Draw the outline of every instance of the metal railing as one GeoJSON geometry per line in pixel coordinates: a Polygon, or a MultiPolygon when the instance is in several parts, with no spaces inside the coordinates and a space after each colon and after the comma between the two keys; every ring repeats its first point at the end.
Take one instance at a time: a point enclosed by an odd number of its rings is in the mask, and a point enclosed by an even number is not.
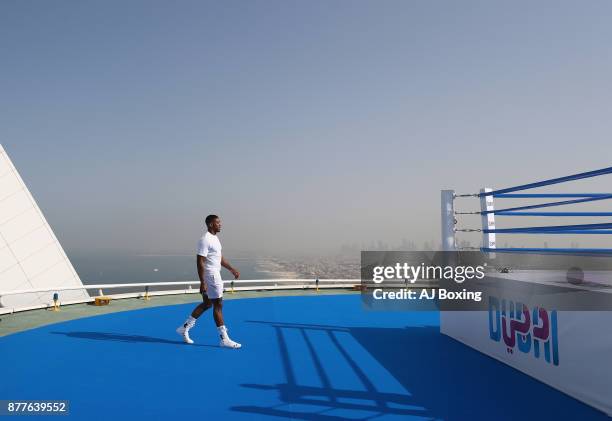
{"type": "MultiPolygon", "coordinates": [[[[89,298],[63,301],[61,292],[97,290],[97,296],[105,296],[114,299],[137,298],[147,299],[152,296],[173,295],[199,293],[200,281],[185,281],[183,282],[155,282],[112,284],[94,284],[78,286],[63,286],[5,291],[0,291],[0,314],[7,314],[36,309],[51,308],[55,306],[94,302],[96,297],[89,294],[89,298]],[[6,307],[2,305],[2,298],[11,295],[36,294],[43,294],[49,293],[48,302],[41,304],[18,307],[6,307]],[[104,293],[126,288],[139,290],[135,292],[119,293],[104,293]],[[159,287],[172,287],[161,291],[151,291],[151,289],[159,287]]],[[[273,279],[269,280],[223,280],[225,293],[232,293],[238,291],[276,290],[314,289],[353,288],[361,284],[359,279],[273,279]]]]}

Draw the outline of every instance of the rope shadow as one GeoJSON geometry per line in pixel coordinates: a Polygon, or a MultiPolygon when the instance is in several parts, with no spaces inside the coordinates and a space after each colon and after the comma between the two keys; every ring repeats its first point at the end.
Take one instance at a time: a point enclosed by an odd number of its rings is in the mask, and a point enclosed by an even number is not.
{"type": "Polygon", "coordinates": [[[421,417],[450,420],[515,420],[517,416],[541,419],[608,419],[604,414],[502,363],[441,334],[438,326],[410,326],[403,328],[352,327],[327,325],[280,323],[260,321],[250,321],[269,326],[275,330],[287,383],[266,385],[262,384],[242,384],[246,388],[277,391],[281,404],[269,407],[239,406],[230,409],[238,412],[320,421],[342,419],[326,412],[337,410],[362,411],[363,416],[358,419],[368,419],[388,415],[421,417]],[[311,330],[320,333],[325,332],[334,347],[355,374],[365,391],[334,389],[321,363],[323,355],[318,355],[307,334],[311,330]],[[407,393],[403,394],[380,392],[355,360],[344,348],[337,333],[348,333],[389,373],[399,382],[407,393]],[[322,387],[309,387],[297,384],[294,368],[298,362],[292,362],[283,330],[296,329],[305,341],[306,348],[303,352],[309,355],[322,387]],[[290,405],[308,405],[313,410],[298,411],[290,405]]]}
{"type": "Polygon", "coordinates": [[[235,406],[230,409],[239,412],[317,421],[340,420],[346,418],[326,413],[333,410],[362,411],[364,416],[359,419],[368,419],[388,415],[409,417],[413,416],[420,417],[427,416],[427,409],[414,402],[413,398],[408,394],[380,392],[358,363],[345,349],[337,335],[339,333],[349,333],[351,329],[341,326],[306,324],[274,323],[262,321],[249,321],[247,322],[270,325],[275,330],[287,383],[271,385],[257,384],[243,384],[242,387],[263,390],[274,390],[278,392],[279,399],[283,404],[270,407],[246,406],[235,406]],[[364,390],[351,390],[334,388],[329,374],[325,371],[322,356],[318,354],[315,346],[308,335],[308,331],[324,332],[333,346],[355,374],[364,390]],[[298,384],[292,363],[288,345],[283,330],[294,329],[298,331],[306,346],[305,353],[309,356],[322,387],[303,386],[298,384]],[[296,411],[295,408],[281,409],[285,405],[309,406],[313,411],[296,411]]]}

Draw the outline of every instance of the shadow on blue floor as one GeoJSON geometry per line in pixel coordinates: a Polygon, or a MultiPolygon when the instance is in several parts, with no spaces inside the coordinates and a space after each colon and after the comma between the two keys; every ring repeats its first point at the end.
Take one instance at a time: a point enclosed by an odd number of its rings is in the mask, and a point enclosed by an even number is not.
{"type": "Polygon", "coordinates": [[[235,406],[232,410],[253,414],[309,420],[338,420],[346,418],[324,414],[331,410],[352,410],[371,414],[358,419],[370,419],[388,415],[410,418],[457,420],[496,420],[537,419],[541,420],[582,419],[609,419],[604,414],[541,383],[440,333],[437,326],[394,328],[369,328],[250,321],[250,323],[267,325],[275,330],[287,382],[282,384],[242,384],[246,388],[275,391],[280,401],[290,406],[289,411],[275,406],[235,406]],[[325,356],[319,354],[307,337],[315,331],[324,332],[355,373],[365,391],[341,390],[332,387],[320,362],[325,356]],[[343,346],[337,335],[342,332],[351,334],[409,393],[381,393],[359,364],[343,346]],[[293,357],[289,352],[284,332],[291,329],[297,330],[306,342],[308,351],[324,387],[301,387],[295,380],[293,357]],[[294,405],[319,407],[326,406],[328,410],[298,412],[294,405]]]}
{"type": "MultiPolygon", "coordinates": [[[[171,340],[147,336],[99,332],[76,331],[74,332],[50,332],[53,334],[60,335],[64,335],[71,338],[96,340],[107,341],[129,342],[136,343],[160,343],[174,345],[184,345],[183,340],[171,340]]],[[[191,346],[200,347],[216,347],[212,345],[198,344],[191,344],[191,346]]]]}

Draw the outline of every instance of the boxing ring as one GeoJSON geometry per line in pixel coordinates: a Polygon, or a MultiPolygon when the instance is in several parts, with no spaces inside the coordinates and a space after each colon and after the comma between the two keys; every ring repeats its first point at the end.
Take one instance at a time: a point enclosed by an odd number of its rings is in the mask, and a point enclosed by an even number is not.
{"type": "MultiPolygon", "coordinates": [[[[524,193],[528,190],[612,174],[612,167],[598,170],[501,189],[484,188],[473,194],[457,194],[452,190],[442,190],[441,197],[443,250],[450,251],[476,250],[493,259],[509,254],[533,262],[553,256],[560,270],[544,270],[504,268],[492,276],[493,282],[503,285],[507,283],[521,284],[523,293],[510,290],[488,298],[488,311],[440,311],[440,332],[463,343],[612,416],[612,365],[609,360],[612,353],[612,312],[583,302],[581,306],[554,301],[543,304],[539,298],[524,292],[535,286],[539,287],[554,286],[560,298],[567,292],[577,294],[597,294],[604,302],[612,299],[612,274],[611,270],[584,271],[579,268],[566,268],[564,262],[584,256],[604,268],[608,267],[612,256],[612,248],[578,247],[575,242],[573,247],[498,247],[499,237],[508,235],[535,236],[539,238],[572,238],[577,235],[604,236],[612,233],[612,223],[592,220],[612,216],[612,212],[603,210],[589,211],[552,211],[548,209],[588,203],[601,203],[612,198],[611,193],[524,193]],[[569,218],[588,219],[580,223],[563,225],[555,223],[499,228],[499,220],[505,221],[517,216],[523,222],[528,216],[538,220],[569,218]],[[459,239],[468,232],[482,235],[481,247],[465,246],[459,239]],[[478,211],[457,210],[456,206],[469,206],[469,200],[478,200],[478,211]],[[466,226],[466,215],[480,217],[480,226],[466,226]],[[528,201],[517,206],[495,206],[508,199],[528,201]],[[533,199],[545,199],[539,203],[533,203],[533,199]],[[570,273],[577,273],[575,280],[570,273]]],[[[529,409],[521,407],[521,401],[516,401],[518,414],[529,415],[529,409]]],[[[504,378],[490,379],[493,385],[504,383],[504,378]]]]}

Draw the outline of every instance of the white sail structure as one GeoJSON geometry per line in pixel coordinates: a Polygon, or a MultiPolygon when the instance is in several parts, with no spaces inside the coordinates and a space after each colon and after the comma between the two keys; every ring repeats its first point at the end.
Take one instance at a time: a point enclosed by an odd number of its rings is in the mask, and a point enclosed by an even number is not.
{"type": "MultiPolygon", "coordinates": [[[[12,308],[38,308],[52,304],[54,291],[12,294],[11,292],[59,287],[79,287],[83,285],[78,275],[33,197],[2,146],[0,144],[0,311],[4,313],[12,308]]],[[[63,303],[75,301],[85,301],[90,298],[86,290],[59,291],[59,301],[63,303]]]]}

